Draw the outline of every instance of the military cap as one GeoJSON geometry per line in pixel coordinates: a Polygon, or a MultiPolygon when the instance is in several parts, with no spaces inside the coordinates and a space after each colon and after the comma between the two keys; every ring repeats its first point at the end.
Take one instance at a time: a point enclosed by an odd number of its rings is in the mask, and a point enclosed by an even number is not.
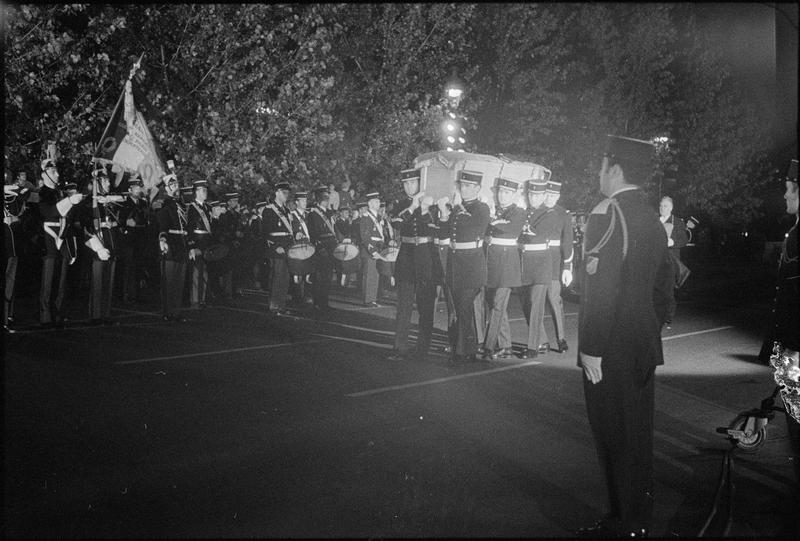
{"type": "Polygon", "coordinates": [[[186,198],[190,198],[192,197],[194,192],[192,187],[181,187],[180,189],[180,193],[186,198]]]}
{"type": "Polygon", "coordinates": [[[72,181],[68,182],[66,182],[63,187],[64,190],[77,190],[78,186],[76,182],[72,181]]]}
{"type": "Polygon", "coordinates": [[[239,193],[237,192],[228,192],[230,193],[225,193],[223,196],[226,201],[229,201],[233,199],[238,199],[239,197],[239,193]]]}
{"type": "Polygon", "coordinates": [[[367,206],[367,201],[365,200],[358,200],[355,205],[357,209],[363,208],[363,207],[367,206]]]}
{"type": "Polygon", "coordinates": [[[615,158],[643,165],[648,165],[652,163],[655,147],[653,142],[636,139],[612,135],[608,134],[606,140],[606,144],[604,152],[604,156],[611,158],[615,158]]]}
{"type": "Polygon", "coordinates": [[[458,181],[462,183],[476,184],[480,185],[482,181],[483,175],[481,172],[461,170],[458,176],[458,181]]]}
{"type": "Polygon", "coordinates": [[[47,169],[52,167],[55,168],[56,164],[55,160],[48,158],[41,161],[41,168],[43,171],[47,169]]]}
{"type": "Polygon", "coordinates": [[[421,180],[421,171],[417,169],[407,169],[401,171],[398,179],[402,182],[414,180],[421,180]]]}
{"type": "Polygon", "coordinates": [[[545,192],[553,194],[560,194],[561,190],[561,182],[558,182],[550,180],[546,184],[546,188],[545,192]]]}
{"type": "Polygon", "coordinates": [[[268,204],[268,202],[266,201],[261,201],[256,203],[255,208],[258,209],[266,207],[268,204]]]}
{"type": "Polygon", "coordinates": [[[320,194],[330,194],[329,189],[328,187],[324,185],[320,185],[313,188],[312,191],[315,197],[319,197],[320,194]]]}
{"type": "Polygon", "coordinates": [[[785,178],[785,181],[793,182],[797,183],[798,177],[798,160],[793,158],[790,162],[785,178]]]}
{"type": "Polygon", "coordinates": [[[545,193],[547,184],[546,180],[540,179],[529,179],[526,183],[527,191],[530,193],[545,193]]]}
{"type": "Polygon", "coordinates": [[[137,176],[138,177],[130,178],[128,182],[129,186],[139,186],[143,187],[143,183],[142,179],[137,176]]]}
{"type": "Polygon", "coordinates": [[[365,195],[365,200],[370,201],[368,200],[375,199],[380,199],[380,195],[379,192],[375,191],[374,192],[370,192],[365,195]]]}
{"type": "Polygon", "coordinates": [[[197,190],[195,189],[202,188],[208,188],[208,184],[207,180],[201,179],[202,180],[197,180],[193,181],[192,185],[192,189],[197,190]]]}
{"type": "Polygon", "coordinates": [[[289,191],[291,190],[291,186],[288,182],[284,181],[280,181],[275,185],[274,190],[275,191],[284,190],[289,191]]]}
{"type": "Polygon", "coordinates": [[[208,205],[212,207],[217,207],[221,206],[221,204],[219,200],[208,201],[208,205]]]}
{"type": "Polygon", "coordinates": [[[504,188],[512,190],[517,190],[521,184],[519,182],[509,179],[501,177],[498,177],[495,182],[495,188],[499,189],[500,188],[504,188]]]}
{"type": "Polygon", "coordinates": [[[294,193],[294,197],[295,201],[296,199],[307,198],[308,196],[308,192],[306,191],[298,191],[294,193]]]}

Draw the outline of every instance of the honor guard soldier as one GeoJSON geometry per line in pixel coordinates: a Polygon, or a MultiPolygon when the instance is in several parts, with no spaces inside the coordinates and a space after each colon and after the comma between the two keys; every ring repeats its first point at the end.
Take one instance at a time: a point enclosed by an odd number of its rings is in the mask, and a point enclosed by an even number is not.
{"type": "Polygon", "coordinates": [[[190,306],[194,310],[206,306],[206,293],[208,282],[208,272],[204,252],[208,248],[213,244],[212,238],[211,209],[207,202],[208,192],[208,184],[206,180],[198,180],[193,182],[194,200],[187,206],[187,245],[189,249],[189,264],[191,271],[191,283],[190,306]]]}
{"type": "Polygon", "coordinates": [[[326,185],[313,189],[315,204],[308,213],[308,225],[312,243],[315,248],[315,271],[312,286],[312,297],[315,308],[323,312],[329,310],[329,294],[334,267],[333,258],[333,252],[337,243],[334,227],[329,214],[329,194],[326,185]]]}
{"type": "Polygon", "coordinates": [[[387,247],[387,240],[378,215],[381,202],[379,192],[366,193],[367,209],[366,214],[359,222],[361,246],[360,256],[361,260],[361,281],[362,303],[366,306],[378,307],[377,298],[380,277],[376,265],[377,260],[383,259],[380,252],[387,247]]]}
{"type": "Polygon", "coordinates": [[[606,198],[592,210],[585,235],[585,262],[579,319],[578,363],[583,369],[584,390],[588,416],[609,498],[609,513],[595,525],[578,531],[581,536],[626,537],[645,537],[651,525],[653,500],[653,446],[654,372],[657,365],[663,364],[661,330],[665,318],[672,277],[665,232],[641,187],[652,172],[653,145],[646,141],[608,135],[600,173],[600,189],[606,198]]]}
{"type": "Polygon", "coordinates": [[[491,221],[488,231],[486,298],[491,307],[484,345],[485,355],[488,360],[506,359],[513,356],[510,325],[508,320],[507,307],[512,288],[521,287],[521,259],[518,240],[526,221],[526,211],[513,203],[521,186],[518,182],[504,178],[497,178],[495,188],[498,205],[495,219],[491,221]]]}
{"type": "Polygon", "coordinates": [[[239,208],[239,194],[235,192],[225,192],[220,205],[224,210],[220,215],[217,222],[219,234],[217,236],[219,241],[228,248],[228,256],[221,261],[221,267],[224,298],[230,301],[242,285],[244,271],[242,245],[244,234],[242,230],[242,219],[239,208]]]}
{"type": "Polygon", "coordinates": [[[287,260],[288,251],[293,242],[293,232],[289,214],[289,210],[286,206],[290,193],[291,188],[288,182],[278,182],[275,186],[273,198],[262,211],[262,230],[266,245],[270,268],[269,312],[276,316],[286,313],[286,300],[290,282],[287,260]]]}
{"type": "Polygon", "coordinates": [[[58,325],[63,327],[64,319],[61,311],[66,291],[67,268],[73,258],[64,239],[69,210],[83,200],[83,194],[67,195],[59,189],[58,180],[59,176],[55,160],[46,159],[41,162],[42,176],[42,185],[39,189],[39,211],[41,216],[44,235],[45,251],[43,258],[42,277],[39,300],[40,310],[40,325],[45,326],[58,325]],[[53,280],[58,275],[58,284],[55,297],[53,297],[53,280]]]}
{"type": "Polygon", "coordinates": [[[469,362],[483,360],[476,357],[478,346],[475,319],[475,299],[486,283],[487,276],[486,259],[483,247],[484,236],[490,221],[490,210],[488,205],[478,200],[483,173],[463,170],[459,172],[458,185],[451,209],[447,207],[447,201],[445,197],[438,201],[440,228],[450,237],[450,243],[445,278],[446,284],[452,293],[456,312],[456,337],[452,363],[469,362]]]}
{"type": "MultiPolygon", "coordinates": [[[[299,191],[294,194],[295,208],[290,212],[290,216],[294,240],[295,243],[302,242],[311,244],[311,240],[307,217],[308,192],[304,191],[299,191]]],[[[306,297],[306,286],[311,275],[305,275],[303,276],[295,276],[290,287],[295,304],[304,304],[306,297]]]]}
{"type": "Polygon", "coordinates": [[[544,206],[552,210],[558,218],[555,222],[555,227],[549,232],[548,247],[551,253],[553,272],[547,294],[547,301],[553,313],[553,319],[556,336],[557,352],[562,353],[568,350],[568,346],[565,337],[563,314],[563,304],[561,296],[561,285],[568,286],[572,282],[573,232],[569,212],[557,203],[560,197],[561,183],[548,180],[545,195],[544,206]]]}
{"type": "Polygon", "coordinates": [[[408,358],[425,359],[429,349],[432,335],[435,305],[436,286],[442,279],[441,266],[433,243],[434,219],[430,211],[432,199],[420,191],[420,171],[415,169],[400,171],[400,177],[406,197],[395,202],[392,207],[391,222],[398,231],[401,243],[395,266],[395,275],[397,286],[397,308],[395,325],[396,329],[394,349],[389,360],[403,360],[408,358]],[[412,352],[407,344],[413,308],[415,300],[419,316],[419,329],[416,349],[412,352]]]}
{"type": "Polygon", "coordinates": [[[85,244],[93,250],[90,299],[90,324],[97,325],[101,324],[108,325],[112,324],[110,317],[117,257],[121,246],[121,234],[119,223],[118,211],[124,200],[124,196],[111,193],[111,181],[104,169],[98,169],[93,180],[94,190],[91,219],[85,221],[84,228],[87,238],[85,244]]]}
{"type": "Polygon", "coordinates": [[[552,257],[547,242],[558,218],[552,208],[548,208],[544,204],[547,183],[545,179],[529,179],[527,183],[528,208],[526,222],[520,237],[522,252],[522,263],[523,307],[528,323],[526,347],[520,355],[521,359],[532,359],[549,351],[549,344],[542,342],[547,339],[543,323],[547,292],[550,287],[553,270],[552,257]]]}
{"type": "Polygon", "coordinates": [[[129,180],[129,193],[119,211],[120,228],[122,233],[121,244],[121,257],[124,266],[123,275],[123,303],[141,302],[141,295],[140,284],[145,272],[144,263],[146,255],[146,232],[149,220],[149,205],[144,193],[143,180],[137,176],[129,180]]]}
{"type": "Polygon", "coordinates": [[[13,181],[10,171],[6,169],[4,183],[4,243],[5,277],[4,298],[3,319],[4,331],[14,333],[14,308],[15,286],[19,257],[22,252],[21,223],[20,218],[24,210],[25,202],[30,193],[29,189],[21,186],[13,181]]]}
{"type": "Polygon", "coordinates": [[[179,313],[182,302],[188,257],[187,224],[187,209],[180,195],[180,186],[177,178],[173,172],[164,176],[163,180],[165,184],[165,196],[164,201],[156,216],[159,230],[159,247],[161,255],[161,285],[162,319],[166,321],[187,321],[179,313]]]}
{"type": "Polygon", "coordinates": [[[267,205],[268,201],[261,201],[256,203],[252,218],[248,225],[248,245],[250,248],[249,252],[252,256],[250,265],[254,286],[258,289],[264,289],[267,283],[268,269],[266,247],[266,242],[263,238],[262,225],[262,214],[263,210],[267,205]]]}

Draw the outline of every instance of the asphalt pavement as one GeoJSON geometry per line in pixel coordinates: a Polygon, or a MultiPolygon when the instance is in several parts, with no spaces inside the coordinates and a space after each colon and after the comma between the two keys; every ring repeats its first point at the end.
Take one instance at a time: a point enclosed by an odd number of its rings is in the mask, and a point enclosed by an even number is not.
{"type": "MultiPolygon", "coordinates": [[[[62,330],[35,328],[36,300],[31,296],[17,300],[21,332],[5,336],[4,534],[15,537],[568,537],[603,514],[605,495],[586,418],[580,371],[576,365],[577,299],[567,295],[565,316],[568,353],[551,352],[533,361],[510,360],[450,367],[440,349],[424,361],[392,362],[385,358],[393,343],[394,300],[388,298],[381,307],[360,307],[354,290],[333,289],[332,312],[320,316],[308,305],[293,308],[289,316],[268,316],[265,295],[252,289],[227,305],[186,312],[187,323],[162,323],[155,293],[141,305],[115,305],[113,326],[88,326],[86,295],[72,295],[67,304],[68,326],[62,330]]],[[[679,296],[678,316],[663,333],[666,364],[657,370],[655,429],[655,535],[665,537],[723,536],[798,536],[797,479],[783,415],[769,423],[767,442],[756,454],[732,453],[734,490],[717,502],[718,512],[709,522],[729,441],[714,429],[728,425],[739,412],[756,407],[774,388],[771,369],[756,362],[769,306],[769,272],[754,264],[697,269],[679,296]]],[[[512,335],[518,350],[525,325],[517,297],[511,300],[512,335]]],[[[437,304],[435,347],[447,344],[445,304],[437,304]]],[[[553,343],[552,320],[545,321],[553,343]]]]}

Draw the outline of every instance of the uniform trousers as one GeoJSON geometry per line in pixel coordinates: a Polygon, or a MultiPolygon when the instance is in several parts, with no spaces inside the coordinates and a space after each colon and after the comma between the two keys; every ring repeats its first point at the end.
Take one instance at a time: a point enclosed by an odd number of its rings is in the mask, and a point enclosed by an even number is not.
{"type": "Polygon", "coordinates": [[[499,287],[497,288],[487,288],[487,296],[491,301],[488,326],[484,343],[484,347],[490,352],[500,348],[512,348],[511,332],[508,317],[507,308],[511,292],[511,288],[507,287],[499,287]]]}
{"type": "Polygon", "coordinates": [[[92,262],[92,273],[89,305],[90,303],[90,319],[107,319],[111,316],[112,290],[116,266],[116,258],[112,256],[109,260],[103,261],[95,257],[92,262]]]}
{"type": "MultiPolygon", "coordinates": [[[[556,337],[556,341],[564,339],[563,306],[561,295],[561,282],[558,280],[551,280],[548,288],[547,289],[547,301],[551,308],[556,337]]],[[[543,333],[542,338],[548,341],[546,333],[543,333]]]]}
{"type": "Polygon", "coordinates": [[[599,383],[593,385],[582,372],[589,424],[593,435],[600,465],[606,484],[611,517],[620,521],[623,532],[650,528],[652,517],[653,452],[654,368],[649,369],[643,383],[633,369],[616,368],[608,359],[603,359],[603,377],[599,383]]]}
{"type": "Polygon", "coordinates": [[[312,286],[312,295],[314,306],[321,308],[327,308],[329,305],[329,295],[334,268],[333,259],[328,253],[318,252],[319,256],[315,263],[315,269],[312,286]]]}
{"type": "Polygon", "coordinates": [[[285,257],[270,257],[270,277],[269,310],[283,310],[286,306],[286,298],[288,293],[290,278],[287,261],[285,257]]]}
{"type": "Polygon", "coordinates": [[[131,228],[125,235],[121,247],[121,258],[123,266],[123,298],[126,302],[138,300],[140,296],[140,290],[139,286],[144,270],[144,262],[145,232],[144,228],[131,228]]]}
{"type": "Polygon", "coordinates": [[[482,346],[484,344],[486,336],[486,327],[487,323],[486,318],[486,296],[485,287],[481,287],[478,292],[474,300],[473,309],[477,343],[482,346]]]}
{"type": "Polygon", "coordinates": [[[475,322],[475,301],[481,290],[480,286],[472,288],[453,288],[452,293],[456,314],[456,323],[455,328],[456,332],[455,347],[454,355],[463,356],[470,356],[476,354],[478,345],[475,322]]]}
{"type": "Polygon", "coordinates": [[[47,256],[43,257],[42,277],[39,300],[40,308],[40,323],[45,324],[52,323],[54,319],[59,321],[63,318],[60,314],[65,295],[67,282],[67,273],[70,257],[63,249],[58,255],[52,256],[47,256]],[[58,279],[58,284],[53,297],[53,283],[56,278],[58,279]]]}
{"type": "Polygon", "coordinates": [[[191,282],[190,303],[192,307],[196,307],[200,304],[206,302],[206,291],[208,283],[208,272],[205,260],[201,251],[193,260],[189,259],[189,263],[191,270],[191,282]]]}
{"type": "Polygon", "coordinates": [[[186,259],[177,261],[162,259],[161,264],[161,288],[162,312],[164,316],[176,316],[181,307],[186,274],[186,259]]]}
{"type": "Polygon", "coordinates": [[[536,350],[546,339],[546,333],[543,325],[547,293],[549,286],[548,284],[534,284],[528,287],[528,302],[526,303],[528,307],[527,314],[528,326],[527,349],[536,350]]]}
{"type": "Polygon", "coordinates": [[[419,316],[418,325],[418,336],[416,348],[418,354],[422,355],[426,354],[430,346],[433,326],[436,290],[434,282],[427,280],[409,281],[401,280],[397,282],[397,300],[395,349],[405,354],[409,349],[408,344],[408,336],[410,328],[414,299],[416,302],[419,316]]]}
{"type": "MultiPolygon", "coordinates": [[[[364,304],[376,302],[379,288],[379,274],[377,270],[377,260],[373,259],[367,252],[365,255],[361,255],[362,300],[364,304]]],[[[363,248],[362,253],[367,251],[363,248]]]]}
{"type": "Polygon", "coordinates": [[[5,276],[4,306],[3,315],[3,325],[7,324],[9,317],[13,319],[14,309],[14,301],[15,285],[18,263],[18,256],[9,256],[6,261],[5,276]]]}

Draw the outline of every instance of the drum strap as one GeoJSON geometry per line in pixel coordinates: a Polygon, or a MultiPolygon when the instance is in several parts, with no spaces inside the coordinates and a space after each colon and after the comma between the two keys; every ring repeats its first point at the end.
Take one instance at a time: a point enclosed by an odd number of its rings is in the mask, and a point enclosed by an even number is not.
{"type": "Polygon", "coordinates": [[[195,208],[202,219],[206,229],[206,231],[211,232],[211,228],[209,220],[205,210],[202,206],[198,205],[197,202],[192,202],[191,205],[195,208]]]}
{"type": "Polygon", "coordinates": [[[319,207],[313,207],[312,211],[319,215],[322,219],[331,232],[335,235],[335,231],[333,226],[331,222],[324,213],[320,211],[319,207]]]}
{"type": "Polygon", "coordinates": [[[370,212],[368,210],[367,215],[369,216],[378,232],[381,239],[381,241],[385,241],[382,225],[378,220],[376,216],[375,216],[370,212]]]}
{"type": "Polygon", "coordinates": [[[289,233],[291,234],[292,230],[291,224],[282,209],[278,209],[275,204],[270,204],[266,207],[274,211],[278,216],[289,233]]]}
{"type": "Polygon", "coordinates": [[[298,210],[291,211],[297,218],[303,231],[305,238],[310,238],[310,236],[306,222],[305,217],[301,215],[298,210]]]}

